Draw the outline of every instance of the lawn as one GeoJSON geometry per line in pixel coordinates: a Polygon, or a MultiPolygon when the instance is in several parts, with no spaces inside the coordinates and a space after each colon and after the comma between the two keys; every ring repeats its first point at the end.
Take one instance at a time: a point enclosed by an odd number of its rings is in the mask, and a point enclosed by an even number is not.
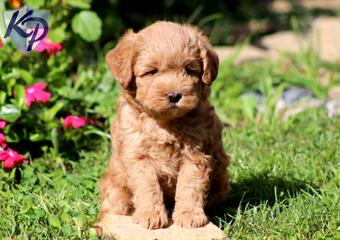
{"type": "MultiPolygon", "coordinates": [[[[229,169],[232,187],[229,197],[212,220],[226,232],[231,239],[333,239],[340,238],[339,229],[339,175],[340,153],[339,149],[340,129],[340,118],[329,118],[324,108],[310,109],[284,122],[275,117],[273,110],[273,104],[284,88],[290,84],[307,86],[317,97],[324,98],[327,89],[314,83],[318,70],[322,67],[335,72],[339,71],[337,65],[325,65],[315,60],[309,52],[300,55],[291,57],[287,69],[287,61],[275,64],[268,61],[257,63],[247,63],[237,66],[232,64],[232,59],[227,60],[221,67],[219,77],[213,85],[212,101],[226,126],[223,137],[225,150],[233,157],[229,169]],[[258,112],[252,98],[243,96],[254,90],[260,90],[268,99],[266,112],[258,112]]],[[[0,239],[96,239],[95,233],[91,226],[95,223],[98,210],[98,192],[97,183],[108,161],[109,153],[109,140],[104,138],[95,140],[91,143],[96,149],[81,151],[77,160],[60,157],[48,152],[31,162],[9,172],[0,171],[0,239]]],[[[338,79],[329,84],[335,84],[338,79]]]]}

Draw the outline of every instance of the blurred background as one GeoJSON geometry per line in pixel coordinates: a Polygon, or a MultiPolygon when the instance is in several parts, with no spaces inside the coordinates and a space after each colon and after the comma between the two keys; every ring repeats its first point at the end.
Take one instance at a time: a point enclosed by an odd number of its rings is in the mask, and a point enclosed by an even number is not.
{"type": "MultiPolygon", "coordinates": [[[[100,29],[100,34],[94,33],[92,38],[87,37],[83,30],[79,28],[80,37],[85,40],[98,43],[102,47],[110,42],[114,42],[129,28],[137,31],[157,20],[166,20],[197,25],[207,34],[214,45],[232,45],[248,38],[253,42],[258,41],[262,36],[279,31],[292,30],[307,31],[311,24],[312,20],[320,16],[331,16],[335,17],[339,15],[340,3],[336,0],[232,0],[228,1],[218,0],[207,1],[203,0],[182,1],[176,0],[147,0],[143,1],[133,0],[105,0],[101,1],[83,0],[54,0],[50,1],[40,0],[12,0],[8,1],[2,0],[1,9],[15,9],[20,7],[25,3],[33,7],[47,9],[51,11],[50,25],[53,35],[54,42],[65,42],[65,44],[75,44],[69,41],[76,37],[69,34],[71,32],[78,32],[71,26],[75,16],[84,10],[95,12],[99,20],[96,24],[92,17],[87,17],[86,21],[89,28],[96,27],[100,29]]],[[[85,52],[90,52],[90,49],[85,49],[85,52]]]]}
{"type": "Polygon", "coordinates": [[[108,1],[94,2],[93,8],[103,20],[104,24],[104,29],[115,29],[115,32],[106,31],[103,36],[104,41],[108,39],[111,40],[120,36],[121,32],[128,28],[132,28],[138,30],[148,25],[157,20],[168,20],[177,22],[193,24],[203,29],[210,37],[211,42],[215,45],[227,45],[234,44],[239,41],[243,40],[251,34],[255,40],[264,35],[281,30],[292,30],[293,27],[299,27],[300,30],[306,30],[309,26],[310,20],[318,16],[337,16],[339,13],[340,1],[328,0],[297,0],[293,1],[285,0],[232,0],[228,1],[218,0],[209,1],[201,0],[186,1],[172,0],[148,0],[144,1],[130,0],[124,1],[108,1]],[[299,26],[293,26],[292,21],[294,17],[298,19],[299,26]]]}
{"type": "Polygon", "coordinates": [[[219,75],[212,85],[211,101],[224,125],[223,140],[225,149],[232,157],[229,171],[233,188],[226,203],[212,220],[233,239],[337,239],[339,226],[339,185],[340,91],[340,0],[99,0],[0,0],[0,229],[0,239],[97,239],[93,228],[98,210],[98,181],[104,170],[110,155],[110,141],[109,126],[114,117],[119,88],[104,60],[106,52],[114,47],[122,34],[129,28],[137,31],[158,20],[166,20],[198,26],[209,38],[220,59],[219,75]],[[50,11],[48,34],[32,52],[21,53],[10,38],[4,39],[5,27],[3,12],[19,9],[25,5],[38,9],[50,11]]]}

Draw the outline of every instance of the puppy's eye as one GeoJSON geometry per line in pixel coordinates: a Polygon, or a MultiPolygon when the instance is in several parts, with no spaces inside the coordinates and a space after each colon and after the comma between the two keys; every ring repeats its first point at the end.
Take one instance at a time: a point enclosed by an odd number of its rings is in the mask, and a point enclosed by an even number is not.
{"type": "Polygon", "coordinates": [[[151,70],[146,72],[141,76],[154,75],[159,72],[158,71],[157,69],[153,69],[151,70]]]}
{"type": "Polygon", "coordinates": [[[185,69],[187,73],[187,74],[192,75],[198,76],[201,75],[201,70],[196,68],[186,67],[185,69]]]}

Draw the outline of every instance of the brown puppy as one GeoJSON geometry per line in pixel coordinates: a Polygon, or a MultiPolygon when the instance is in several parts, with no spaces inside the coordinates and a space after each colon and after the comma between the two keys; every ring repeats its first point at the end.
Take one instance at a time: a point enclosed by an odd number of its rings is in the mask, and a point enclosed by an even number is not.
{"type": "Polygon", "coordinates": [[[149,229],[161,228],[168,225],[169,221],[167,209],[165,203],[174,204],[172,215],[174,223],[183,227],[192,228],[204,226],[208,221],[205,210],[214,206],[225,198],[229,188],[227,172],[228,158],[224,151],[221,137],[222,125],[208,99],[211,83],[216,78],[218,67],[218,58],[205,36],[196,28],[164,21],[155,23],[137,33],[129,31],[125,34],[114,49],[107,54],[107,62],[114,77],[119,81],[121,88],[121,95],[119,99],[116,118],[111,127],[112,143],[112,155],[107,169],[100,183],[100,191],[101,211],[99,217],[99,224],[103,224],[113,214],[127,215],[133,212],[133,221],[149,229]]]}

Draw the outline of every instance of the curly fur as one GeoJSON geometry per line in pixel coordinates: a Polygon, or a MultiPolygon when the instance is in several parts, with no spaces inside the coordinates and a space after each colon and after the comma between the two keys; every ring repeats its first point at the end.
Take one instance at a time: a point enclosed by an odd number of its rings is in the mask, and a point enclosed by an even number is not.
{"type": "Polygon", "coordinates": [[[204,226],[208,221],[206,211],[214,207],[225,198],[229,188],[227,171],[228,157],[224,151],[222,143],[222,125],[208,99],[211,84],[216,77],[218,66],[218,57],[211,47],[207,38],[197,29],[191,26],[162,21],[153,24],[137,33],[129,31],[124,35],[115,48],[108,53],[106,59],[112,73],[122,87],[117,109],[117,114],[111,128],[112,144],[112,155],[107,169],[100,182],[100,195],[101,209],[98,220],[102,222],[112,214],[127,215],[133,213],[133,221],[149,229],[166,227],[169,223],[168,211],[173,207],[172,218],[175,224],[183,227],[192,228],[204,226]],[[181,93],[182,97],[178,103],[170,104],[167,96],[171,92],[181,93]]]}

